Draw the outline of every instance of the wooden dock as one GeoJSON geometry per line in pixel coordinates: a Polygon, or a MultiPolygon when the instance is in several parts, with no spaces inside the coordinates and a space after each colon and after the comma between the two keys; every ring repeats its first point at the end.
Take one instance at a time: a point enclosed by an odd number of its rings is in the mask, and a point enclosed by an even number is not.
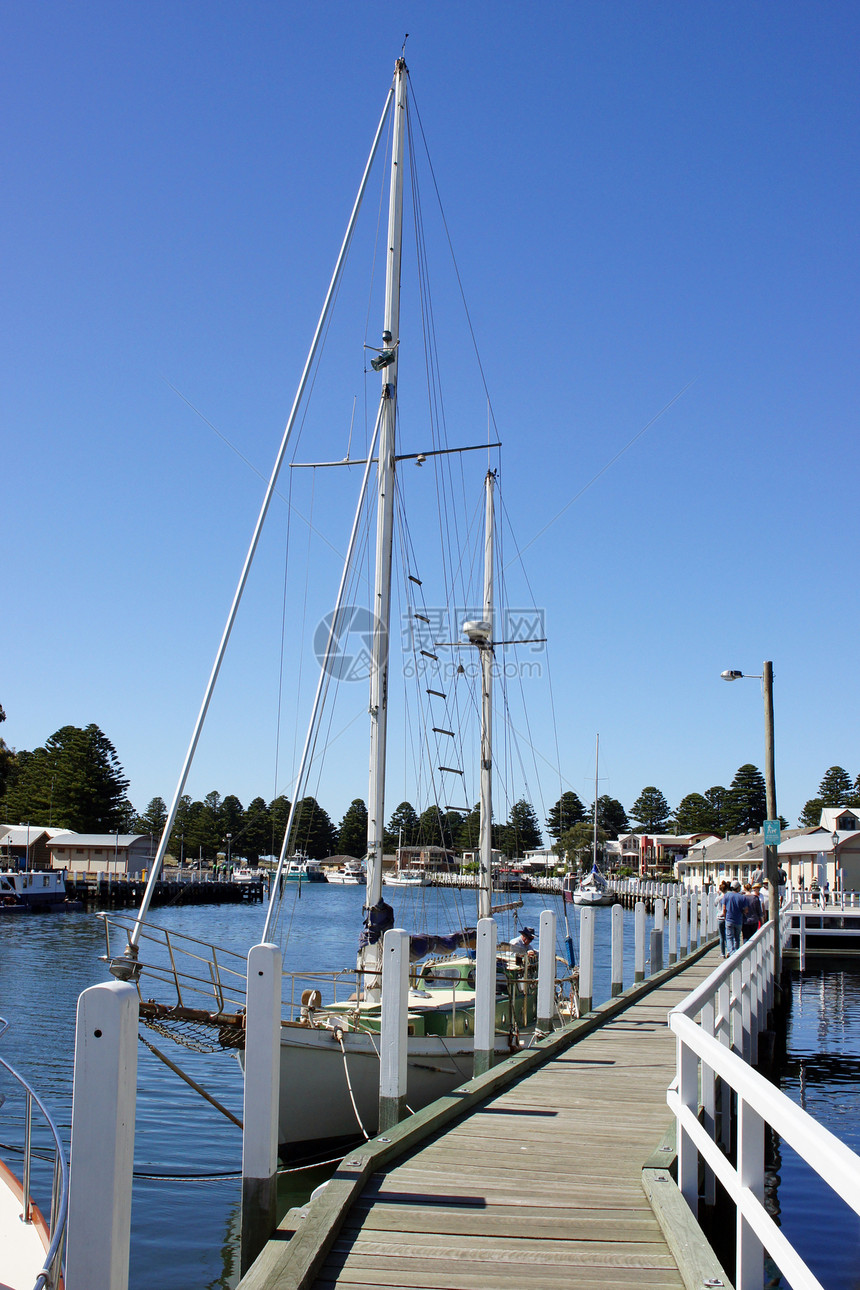
{"type": "Polygon", "coordinates": [[[686,1281],[658,1220],[663,1192],[674,1194],[683,1245],[696,1246],[695,1224],[665,1172],[672,1150],[659,1145],[671,1123],[665,1093],[675,1074],[675,1042],[666,1024],[667,1013],[716,967],[718,950],[710,947],[598,1009],[587,1018],[543,1044],[554,1050],[540,1065],[538,1054],[513,1059],[464,1087],[459,1107],[455,1096],[443,1100],[347,1158],[321,1196],[304,1209],[291,1211],[240,1285],[240,1290],[359,1290],[371,1286],[434,1290],[558,1290],[562,1287],[600,1286],[602,1290],[630,1290],[634,1287],[674,1288],[724,1275],[704,1247],[687,1255],[686,1281]],[[529,1072],[513,1083],[504,1068],[519,1063],[529,1072]],[[653,1209],[646,1189],[658,1193],[653,1209]]]}

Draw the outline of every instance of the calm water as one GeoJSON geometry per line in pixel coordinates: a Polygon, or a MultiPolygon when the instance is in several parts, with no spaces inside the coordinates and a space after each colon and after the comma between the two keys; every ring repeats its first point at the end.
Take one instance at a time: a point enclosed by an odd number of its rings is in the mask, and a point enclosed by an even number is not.
{"type": "MultiPolygon", "coordinates": [[[[786,1039],[786,1060],[777,1082],[784,1092],[853,1150],[860,1153],[860,973],[829,970],[792,975],[792,1003],[786,1039]]],[[[826,1290],[860,1290],[860,1219],[786,1144],[777,1144],[773,1183],[769,1190],[781,1226],[826,1290]]],[[[775,1277],[771,1284],[785,1287],[787,1280],[775,1277]]]]}
{"type": "MultiPolygon", "coordinates": [[[[241,1150],[241,1132],[169,1071],[141,1043],[139,1053],[130,1282],[131,1290],[144,1290],[157,1283],[162,1290],[205,1290],[235,1286],[237,1280],[241,1150]]],[[[49,1107],[67,1143],[70,1129],[75,1010],[80,991],[109,977],[98,956],[104,952],[103,922],[94,914],[65,913],[4,919],[0,924],[0,1013],[11,1025],[2,1042],[2,1055],[28,1077],[49,1107]]],[[[303,886],[301,898],[288,898],[285,918],[291,932],[284,965],[289,969],[347,968],[353,963],[365,889],[330,885],[303,886]]],[[[159,909],[150,920],[173,930],[242,952],[260,939],[265,913],[260,905],[159,909]]],[[[436,932],[474,923],[474,892],[385,889],[400,925],[436,932]]],[[[226,1052],[200,1055],[146,1031],[145,1035],[239,1117],[242,1112],[242,1088],[238,1062],[226,1052]]],[[[609,997],[609,908],[596,911],[595,1002],[609,997]]],[[[283,1209],[302,1201],[327,1173],[318,1169],[281,1178],[280,1196],[283,1209]]],[[[0,1120],[0,1142],[17,1142],[21,1116],[11,1094],[0,1120]]],[[[552,897],[525,895],[519,922],[537,926],[541,909],[552,906],[552,897]]],[[[633,914],[625,912],[625,982],[633,976],[633,914]]],[[[41,1202],[50,1183],[44,1165],[33,1182],[36,1199],[41,1202]]],[[[577,916],[571,912],[572,933],[578,950],[577,916]]],[[[500,917],[500,935],[506,937],[513,928],[500,917]]],[[[559,936],[563,935],[563,916],[559,905],[559,936]]]]}

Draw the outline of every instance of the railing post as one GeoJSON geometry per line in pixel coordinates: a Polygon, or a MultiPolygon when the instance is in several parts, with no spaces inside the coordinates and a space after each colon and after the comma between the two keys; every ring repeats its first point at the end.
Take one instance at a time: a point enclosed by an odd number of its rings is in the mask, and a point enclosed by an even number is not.
{"type": "Polygon", "coordinates": [[[538,986],[537,999],[537,1028],[545,1035],[551,1034],[553,1027],[555,969],[556,927],[557,918],[554,911],[545,910],[540,914],[539,931],[538,986]]]}
{"type": "MultiPolygon", "coordinates": [[[[731,992],[729,983],[727,979],[718,988],[717,1004],[719,1016],[721,1020],[718,1029],[720,1042],[727,1048],[731,1049],[731,992]]],[[[720,1119],[720,1140],[727,1153],[731,1148],[731,1088],[726,1080],[721,1080],[720,1119]]]]}
{"type": "Polygon", "coordinates": [[[689,908],[688,896],[685,891],[681,893],[680,902],[680,947],[679,952],[681,960],[687,955],[689,943],[689,928],[688,924],[689,908]]]}
{"type": "Polygon", "coordinates": [[[751,983],[751,969],[750,960],[747,955],[741,965],[741,975],[743,1044],[742,1055],[747,1064],[752,1064],[752,1016],[751,983]]]}
{"type": "Polygon", "coordinates": [[[282,955],[279,945],[262,943],[252,947],[248,955],[246,1008],[242,1156],[241,1249],[241,1275],[249,1269],[276,1226],[278,1125],[279,1117],[282,955]]]}
{"type": "Polygon", "coordinates": [[[593,995],[594,924],[594,909],[582,905],[580,912],[580,1012],[582,1016],[591,1011],[593,995]]]}
{"type": "MultiPolygon", "coordinates": [[[[677,1151],[678,1187],[694,1216],[698,1220],[698,1153],[690,1137],[679,1122],[677,1132],[677,1151]]],[[[677,1060],[679,1102],[695,1117],[698,1113],[698,1061],[695,1052],[678,1037],[677,1060]]]]}
{"type": "Polygon", "coordinates": [[[72,1112],[70,1180],[65,1282],[66,1290],[127,1290],[128,1278],[137,1070],[138,993],[131,983],[115,981],[90,987],[79,996],[77,1011],[72,1112]]]}
{"type": "Polygon", "coordinates": [[[611,996],[616,996],[623,992],[623,908],[619,905],[614,905],[611,910],[611,996]]]}
{"type": "MultiPolygon", "coordinates": [[[[703,1062],[701,1066],[701,1092],[703,1111],[703,1126],[712,1140],[716,1141],[716,1122],[715,1077],[713,1069],[703,1062]]],[[[702,1005],[700,1024],[704,1034],[714,1037],[715,1031],[715,1009],[713,996],[702,1005]]],[[[704,1200],[707,1205],[713,1205],[715,1201],[715,1177],[713,1171],[706,1164],[704,1174],[704,1200]]]]}
{"type": "Polygon", "coordinates": [[[744,1048],[742,998],[742,980],[740,967],[735,967],[731,973],[730,982],[731,1046],[734,1052],[744,1058],[744,1048]]]}
{"type": "Polygon", "coordinates": [[[645,902],[640,900],[636,904],[634,914],[634,983],[642,982],[645,978],[645,927],[646,911],[645,902]]]}
{"type": "Polygon", "coordinates": [[[678,956],[678,947],[677,898],[673,894],[669,899],[668,906],[668,960],[670,965],[676,964],[678,956]]]}
{"type": "Polygon", "coordinates": [[[478,919],[476,947],[476,985],[474,1051],[473,1074],[477,1077],[490,1069],[493,1063],[495,1043],[495,1018],[497,939],[498,934],[495,919],[488,917],[478,919]]]}
{"type": "Polygon", "coordinates": [[[384,1132],[393,1127],[404,1118],[406,1110],[408,978],[409,962],[409,934],[404,930],[395,928],[387,930],[383,938],[380,1052],[379,1132],[384,1132]]]}
{"type": "MultiPolygon", "coordinates": [[[[739,1096],[738,1101],[738,1133],[737,1170],[739,1187],[748,1189],[759,1202],[764,1201],[764,1125],[761,1116],[739,1096]]],[[[737,1213],[736,1246],[737,1250],[735,1290],[762,1290],[764,1279],[763,1245],[744,1218],[740,1206],[737,1213]]]]}

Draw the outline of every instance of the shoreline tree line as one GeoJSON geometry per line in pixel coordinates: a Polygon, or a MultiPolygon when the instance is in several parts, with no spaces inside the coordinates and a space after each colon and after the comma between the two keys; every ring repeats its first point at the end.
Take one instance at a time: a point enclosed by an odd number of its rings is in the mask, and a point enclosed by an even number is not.
{"type": "MultiPolygon", "coordinates": [[[[112,742],[94,723],[84,728],[64,725],[38,749],[13,751],[0,738],[0,791],[4,823],[28,822],[64,828],[81,833],[148,833],[159,838],[167,818],[167,805],[161,797],[153,798],[142,813],[136,812],[127,795],[129,784],[112,742]]],[[[619,801],[605,794],[597,799],[598,843],[627,832],[732,834],[759,830],[766,816],[765,780],[757,767],[749,763],[739,768],[728,788],[718,785],[704,792],[687,794],[673,811],[663,793],[654,785],[645,786],[627,813],[619,801]]],[[[168,849],[175,858],[212,860],[225,853],[251,860],[279,853],[291,802],[283,794],[269,802],[257,796],[245,807],[236,795],[212,791],[199,801],[185,795],[180,802],[168,849]]],[[[393,809],[384,836],[386,852],[399,846],[438,845],[461,853],[478,848],[479,806],[466,813],[431,806],[420,813],[406,800],[393,809]]],[[[318,860],[337,853],[361,858],[366,851],[367,808],[361,797],[353,800],[337,826],[323,806],[310,796],[298,802],[291,848],[318,860]]],[[[545,824],[554,851],[585,858],[593,841],[593,809],[569,789],[550,807],[545,824]]],[[[511,805],[506,822],[493,824],[493,847],[511,858],[544,846],[542,830],[535,808],[523,797],[511,805]]],[[[843,767],[828,768],[815,795],[805,803],[799,820],[801,827],[817,825],[823,806],[860,806],[860,774],[853,780],[843,767]]]]}

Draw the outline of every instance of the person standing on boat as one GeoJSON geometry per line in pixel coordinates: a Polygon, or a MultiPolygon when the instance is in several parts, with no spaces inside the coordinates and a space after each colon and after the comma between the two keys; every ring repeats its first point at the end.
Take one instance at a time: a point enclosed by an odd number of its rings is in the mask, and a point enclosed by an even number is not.
{"type": "Polygon", "coordinates": [[[518,936],[509,942],[508,947],[518,960],[525,959],[535,959],[536,951],[531,947],[535,936],[534,928],[524,926],[518,936]]]}

